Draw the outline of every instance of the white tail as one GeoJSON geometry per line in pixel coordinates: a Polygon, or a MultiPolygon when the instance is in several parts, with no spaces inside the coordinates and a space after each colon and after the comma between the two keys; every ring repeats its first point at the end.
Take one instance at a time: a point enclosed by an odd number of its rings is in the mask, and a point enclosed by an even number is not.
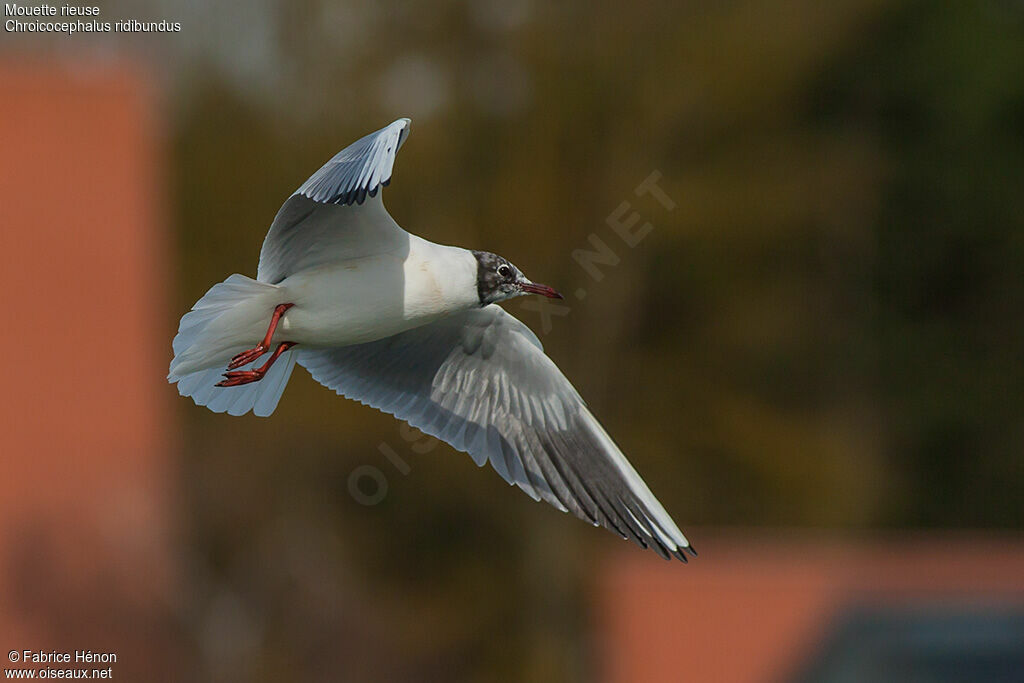
{"type": "MultiPolygon", "coordinates": [[[[251,410],[258,416],[268,416],[274,411],[295,364],[296,350],[286,351],[270,369],[262,380],[249,384],[231,387],[216,387],[233,355],[253,346],[263,338],[275,306],[281,303],[279,287],[234,274],[208,291],[180,321],[179,330],[172,343],[174,354],[167,380],[177,384],[180,395],[191,397],[197,405],[205,406],[215,412],[227,412],[232,415],[242,415],[251,410]]],[[[249,369],[265,361],[258,359],[239,370],[249,369]]]]}

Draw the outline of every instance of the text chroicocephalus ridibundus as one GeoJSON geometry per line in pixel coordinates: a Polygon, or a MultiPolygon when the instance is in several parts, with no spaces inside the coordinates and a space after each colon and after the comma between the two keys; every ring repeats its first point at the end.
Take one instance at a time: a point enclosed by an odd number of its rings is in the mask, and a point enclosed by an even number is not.
{"type": "Polygon", "coordinates": [[[494,254],[435,244],[402,230],[385,210],[379,191],[390,182],[395,155],[409,134],[410,119],[401,119],[345,148],[309,178],[280,208],[263,243],[256,280],[236,274],[211,288],[180,321],[168,378],[182,394],[218,413],[271,415],[297,361],[318,381],[339,394],[387,412],[471,455],[479,466],[489,461],[501,476],[533,497],[655,550],[665,558],[696,554],[673,521],[543,349],[535,334],[496,303],[528,293],[561,298],[552,288],[529,281],[512,263],[494,254]]]}

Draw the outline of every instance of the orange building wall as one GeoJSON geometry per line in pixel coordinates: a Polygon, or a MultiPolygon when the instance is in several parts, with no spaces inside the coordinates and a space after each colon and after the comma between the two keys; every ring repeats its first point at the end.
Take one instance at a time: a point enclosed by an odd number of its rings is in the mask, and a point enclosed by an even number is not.
{"type": "Polygon", "coordinates": [[[740,535],[717,528],[691,533],[691,538],[700,538],[700,557],[685,566],[634,552],[619,552],[602,572],[597,591],[597,650],[605,683],[770,683],[789,679],[826,635],[831,618],[854,599],[880,603],[953,600],[1000,605],[1024,605],[1024,543],[1019,539],[936,533],[872,542],[845,542],[816,537],[793,537],[777,530],[740,535]]]}
{"type": "Polygon", "coordinates": [[[66,64],[21,62],[0,61],[0,256],[3,287],[0,417],[0,644],[8,649],[120,651],[115,677],[133,680],[163,680],[169,666],[164,653],[153,651],[156,633],[167,627],[176,573],[172,560],[169,505],[174,476],[170,457],[176,447],[164,378],[166,367],[164,257],[167,247],[159,196],[158,139],[153,92],[142,73],[114,63],[66,64]]]}

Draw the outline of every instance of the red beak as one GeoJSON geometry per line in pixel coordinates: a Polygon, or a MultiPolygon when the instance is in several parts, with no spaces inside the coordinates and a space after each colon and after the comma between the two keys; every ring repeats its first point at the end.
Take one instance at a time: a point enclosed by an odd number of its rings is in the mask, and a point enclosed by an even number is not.
{"type": "Polygon", "coordinates": [[[554,289],[548,286],[536,283],[529,282],[527,283],[520,283],[519,286],[521,290],[528,293],[541,295],[548,298],[563,299],[564,297],[554,289]]]}

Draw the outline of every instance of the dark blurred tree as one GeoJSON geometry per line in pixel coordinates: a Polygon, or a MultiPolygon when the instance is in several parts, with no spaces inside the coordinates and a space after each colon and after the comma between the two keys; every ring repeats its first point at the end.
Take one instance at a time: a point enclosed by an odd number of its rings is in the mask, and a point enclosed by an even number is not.
{"type": "MultiPolygon", "coordinates": [[[[811,92],[812,121],[832,134],[844,130],[870,131],[886,160],[871,261],[873,306],[865,331],[877,364],[878,414],[884,437],[883,451],[892,477],[880,520],[895,526],[989,527],[1021,529],[1024,524],[1024,366],[1019,357],[1024,344],[1024,92],[1024,11],[1012,3],[916,3],[884,12],[873,31],[875,39],[858,45],[827,68],[811,92]]],[[[851,357],[865,357],[864,344],[851,344],[851,357]]]]}

